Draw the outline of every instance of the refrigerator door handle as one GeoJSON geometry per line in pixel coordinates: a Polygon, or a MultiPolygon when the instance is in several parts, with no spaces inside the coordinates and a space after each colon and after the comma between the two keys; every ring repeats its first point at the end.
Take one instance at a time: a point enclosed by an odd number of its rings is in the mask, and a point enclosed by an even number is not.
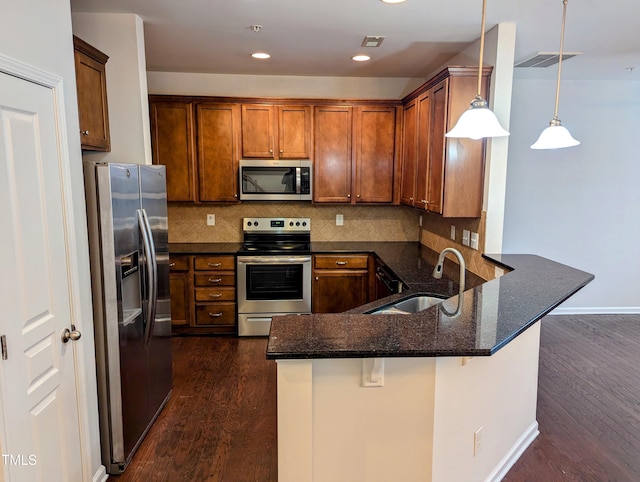
{"type": "Polygon", "coordinates": [[[142,237],[145,253],[145,258],[147,269],[147,317],[145,325],[145,332],[144,334],[145,344],[149,343],[155,320],[157,297],[157,266],[155,254],[155,248],[148,219],[145,209],[137,210],[140,232],[142,237]]]}

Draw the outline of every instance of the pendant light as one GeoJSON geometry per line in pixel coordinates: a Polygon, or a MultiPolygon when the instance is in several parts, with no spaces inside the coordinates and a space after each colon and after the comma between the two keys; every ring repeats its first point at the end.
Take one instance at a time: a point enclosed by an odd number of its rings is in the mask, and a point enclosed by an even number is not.
{"type": "Polygon", "coordinates": [[[464,138],[479,139],[487,137],[495,137],[508,136],[509,132],[502,128],[496,116],[488,107],[488,103],[481,95],[482,71],[484,49],[486,10],[486,0],[483,0],[481,33],[478,75],[477,94],[471,103],[470,108],[461,115],[458,121],[452,130],[445,134],[445,137],[456,138],[464,138]]]}
{"type": "Polygon", "coordinates": [[[561,125],[561,121],[558,117],[558,110],[562,64],[564,41],[565,24],[566,20],[566,12],[568,0],[563,0],[563,14],[561,28],[561,36],[556,90],[554,115],[547,128],[543,130],[538,139],[531,147],[533,149],[552,149],[570,147],[575,146],[581,143],[573,138],[567,129],[561,125]]]}

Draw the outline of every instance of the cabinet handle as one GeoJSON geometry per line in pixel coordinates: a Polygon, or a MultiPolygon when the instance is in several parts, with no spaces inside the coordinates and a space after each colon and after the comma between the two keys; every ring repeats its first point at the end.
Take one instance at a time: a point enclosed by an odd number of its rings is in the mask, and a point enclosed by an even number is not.
{"type": "Polygon", "coordinates": [[[336,261],[336,264],[340,266],[344,266],[348,264],[348,262],[346,261],[336,261]]]}
{"type": "Polygon", "coordinates": [[[355,197],[359,198],[362,196],[359,194],[355,197]]]}
{"type": "Polygon", "coordinates": [[[319,277],[316,276],[315,279],[317,281],[319,281],[319,277]]]}
{"type": "Polygon", "coordinates": [[[219,298],[223,295],[219,293],[209,293],[209,297],[214,298],[219,298]]]}
{"type": "Polygon", "coordinates": [[[169,264],[170,269],[171,268],[175,267],[176,263],[174,262],[173,262],[169,264]]]}
{"type": "Polygon", "coordinates": [[[83,136],[87,136],[89,135],[89,131],[88,130],[85,130],[81,131],[81,133],[83,136]]]}
{"type": "Polygon", "coordinates": [[[349,194],[347,194],[347,198],[350,198],[352,196],[349,194]]]}
{"type": "Polygon", "coordinates": [[[430,203],[428,201],[423,199],[423,200],[420,201],[425,204],[426,204],[430,203]]]}
{"type": "Polygon", "coordinates": [[[218,262],[219,263],[208,263],[207,262],[208,266],[213,267],[220,267],[222,263],[218,262]]]}
{"type": "Polygon", "coordinates": [[[209,283],[219,283],[223,280],[220,278],[214,279],[210,278],[208,280],[209,283]]]}
{"type": "Polygon", "coordinates": [[[223,316],[223,312],[213,313],[210,312],[208,313],[209,317],[215,318],[223,316]]]}
{"type": "Polygon", "coordinates": [[[412,203],[414,199],[415,198],[411,197],[409,199],[412,203]]]}
{"type": "Polygon", "coordinates": [[[270,153],[273,153],[273,149],[271,147],[269,150],[270,153]]]}
{"type": "Polygon", "coordinates": [[[283,154],[284,153],[283,149],[280,149],[280,154],[283,154]]]}
{"type": "Polygon", "coordinates": [[[238,198],[238,194],[236,194],[238,193],[234,194],[234,198],[238,198]]]}

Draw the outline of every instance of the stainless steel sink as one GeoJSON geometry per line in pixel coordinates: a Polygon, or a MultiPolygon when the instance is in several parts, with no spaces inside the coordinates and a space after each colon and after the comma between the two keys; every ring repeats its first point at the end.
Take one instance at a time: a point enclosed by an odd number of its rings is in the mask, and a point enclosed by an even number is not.
{"type": "Polygon", "coordinates": [[[410,314],[419,312],[444,301],[446,297],[422,294],[416,294],[408,297],[397,302],[380,307],[366,313],[369,314],[410,314]]]}

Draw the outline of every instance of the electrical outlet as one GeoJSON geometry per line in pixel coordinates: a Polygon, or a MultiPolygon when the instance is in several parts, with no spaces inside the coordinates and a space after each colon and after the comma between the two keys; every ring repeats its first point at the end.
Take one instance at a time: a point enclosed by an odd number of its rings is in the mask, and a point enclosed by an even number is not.
{"type": "Polygon", "coordinates": [[[451,225],[451,232],[450,236],[452,240],[455,240],[456,233],[456,229],[455,225],[451,225]]]}
{"type": "Polygon", "coordinates": [[[207,214],[207,225],[210,226],[215,226],[215,214],[207,214]]]}
{"type": "Polygon", "coordinates": [[[423,218],[421,214],[419,217],[419,226],[422,227],[423,225],[423,218]]]}
{"type": "Polygon", "coordinates": [[[343,214],[336,214],[336,226],[343,226],[344,222],[344,219],[343,214]]]}
{"type": "Polygon", "coordinates": [[[465,229],[463,231],[462,240],[462,244],[466,246],[469,246],[470,242],[470,231],[465,229]]]}
{"type": "Polygon", "coordinates": [[[470,242],[470,247],[473,249],[478,250],[479,244],[479,237],[478,233],[473,232],[471,233],[470,242]]]}
{"type": "Polygon", "coordinates": [[[474,433],[474,437],[473,456],[475,457],[480,453],[482,446],[482,432],[483,428],[481,425],[474,433]]]}

